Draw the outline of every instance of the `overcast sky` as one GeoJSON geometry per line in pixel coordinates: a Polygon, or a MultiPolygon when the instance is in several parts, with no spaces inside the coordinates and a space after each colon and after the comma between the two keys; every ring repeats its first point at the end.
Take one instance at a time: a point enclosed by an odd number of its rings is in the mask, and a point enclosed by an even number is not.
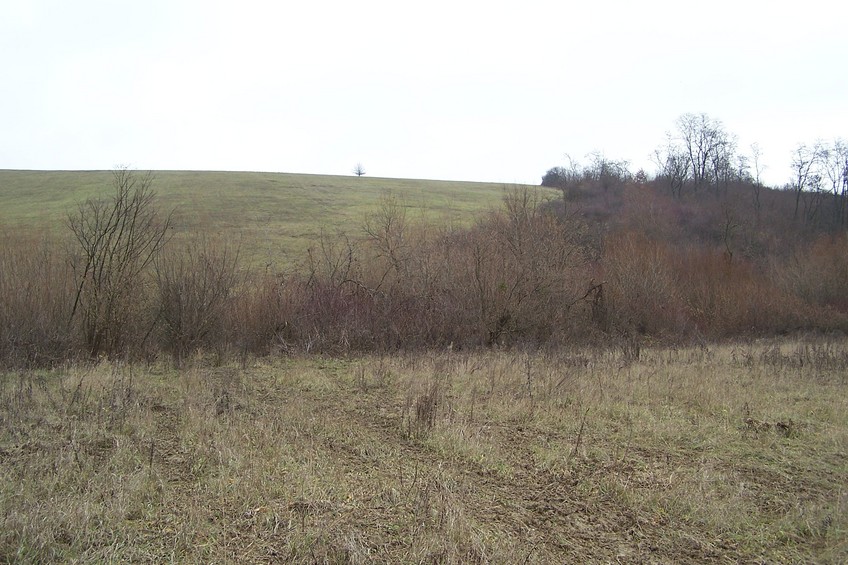
{"type": "Polygon", "coordinates": [[[654,172],[650,156],[682,113],[703,112],[723,122],[745,151],[754,141],[762,145],[768,183],[785,183],[792,149],[799,143],[848,136],[848,8],[840,1],[594,1],[576,2],[431,0],[427,2],[374,1],[140,0],[0,0],[0,168],[67,169],[108,169],[120,164],[139,169],[251,170],[349,175],[358,161],[374,176],[538,183],[547,168],[565,163],[565,153],[581,161],[592,150],[654,172]]]}

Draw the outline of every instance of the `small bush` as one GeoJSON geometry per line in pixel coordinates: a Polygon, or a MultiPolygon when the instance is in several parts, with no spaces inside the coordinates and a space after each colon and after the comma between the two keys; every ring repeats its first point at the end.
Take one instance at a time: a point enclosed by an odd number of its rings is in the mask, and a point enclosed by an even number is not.
{"type": "Polygon", "coordinates": [[[178,367],[186,355],[199,348],[214,349],[221,348],[226,338],[224,326],[225,314],[239,281],[240,273],[239,252],[225,243],[217,242],[201,237],[190,241],[157,257],[154,263],[160,332],[160,343],[163,350],[170,352],[178,367]]]}

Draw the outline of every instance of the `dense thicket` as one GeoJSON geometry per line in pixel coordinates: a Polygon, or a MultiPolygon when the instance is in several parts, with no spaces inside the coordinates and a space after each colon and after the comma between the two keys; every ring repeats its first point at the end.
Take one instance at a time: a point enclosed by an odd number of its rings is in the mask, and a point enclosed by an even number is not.
{"type": "Polygon", "coordinates": [[[798,162],[810,168],[782,190],[764,187],[736,153],[735,144],[716,121],[691,115],[680,121],[681,133],[658,152],[659,173],[653,177],[595,153],[587,166],[554,167],[543,178],[543,187],[505,189],[502,205],[466,227],[411,220],[401,196],[387,194],[358,234],[323,234],[299,263],[284,273],[252,272],[240,260],[239,248],[197,234],[170,241],[169,218],[158,213],[149,179],[118,170],[113,198],[83,203],[69,215],[67,240],[0,233],[0,363],[17,366],[57,364],[73,358],[170,356],[179,364],[197,351],[243,356],[279,352],[346,352],[455,347],[550,346],[578,343],[624,346],[635,352],[643,340],[674,342],[759,336],[799,331],[848,331],[848,237],[845,220],[846,174],[828,159],[843,149],[835,142],[826,156],[820,144],[812,156],[799,148],[798,162]],[[821,163],[829,163],[834,182],[826,182],[821,163]]]}
{"type": "Polygon", "coordinates": [[[562,345],[572,343],[629,344],[646,338],[671,342],[774,334],[804,330],[848,330],[848,240],[843,232],[798,240],[783,253],[767,253],[779,234],[739,222],[728,237],[726,219],[718,206],[713,225],[702,218],[692,227],[682,209],[653,195],[654,186],[628,183],[620,188],[621,207],[603,222],[593,205],[562,217],[558,200],[544,200],[545,193],[526,188],[506,192],[503,206],[464,228],[408,222],[403,205],[388,197],[360,235],[331,234],[316,242],[300,266],[285,274],[251,273],[240,264],[236,248],[198,237],[171,243],[131,280],[107,294],[119,298],[114,315],[97,317],[97,332],[92,333],[91,305],[73,310],[85,282],[79,271],[79,250],[71,243],[26,239],[4,233],[0,259],[0,357],[9,365],[42,365],[101,355],[149,358],[168,353],[179,363],[196,351],[243,355],[293,351],[314,352],[380,351],[418,348],[562,345]],[[92,336],[102,335],[94,349],[92,336]]]}

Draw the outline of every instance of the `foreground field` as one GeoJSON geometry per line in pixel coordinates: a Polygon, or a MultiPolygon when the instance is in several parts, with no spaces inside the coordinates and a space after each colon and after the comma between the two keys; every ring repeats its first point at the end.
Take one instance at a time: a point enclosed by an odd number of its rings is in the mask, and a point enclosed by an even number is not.
{"type": "Polygon", "coordinates": [[[262,360],[247,368],[196,366],[178,373],[165,368],[112,365],[4,375],[0,387],[0,562],[402,562],[406,563],[699,562],[844,562],[848,557],[848,342],[818,340],[687,349],[651,349],[640,352],[580,351],[552,354],[450,352],[347,360],[315,358],[262,360]]]}
{"type": "MultiPolygon", "coordinates": [[[[402,203],[416,212],[446,222],[471,222],[477,212],[499,204],[504,188],[502,184],[424,180],[248,172],[158,171],[153,173],[153,189],[157,192],[162,210],[175,210],[175,228],[179,233],[209,231],[232,241],[240,241],[246,253],[257,262],[289,262],[300,254],[324,230],[333,233],[337,230],[360,232],[365,215],[378,207],[382,195],[390,192],[402,203]]],[[[0,170],[0,225],[17,230],[63,228],[68,212],[88,198],[112,195],[112,171],[26,171],[0,170]]]]}

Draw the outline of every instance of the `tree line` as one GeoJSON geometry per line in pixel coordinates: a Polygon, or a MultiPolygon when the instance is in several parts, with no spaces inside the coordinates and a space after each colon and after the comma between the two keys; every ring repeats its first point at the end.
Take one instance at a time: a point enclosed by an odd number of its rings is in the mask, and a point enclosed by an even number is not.
{"type": "MultiPolygon", "coordinates": [[[[740,150],[736,136],[726,130],[721,121],[703,114],[683,114],[676,120],[674,131],[667,134],[665,142],[652,153],[657,172],[650,178],[643,170],[631,174],[627,162],[609,159],[597,152],[590,155],[590,164],[581,166],[568,156],[568,165],[553,167],[542,177],[542,185],[567,190],[590,183],[600,190],[607,190],[614,185],[619,186],[631,180],[656,183],[677,199],[700,194],[725,195],[733,188],[746,190],[754,202],[755,214],[761,211],[760,195],[765,187],[761,179],[764,168],[761,149],[755,142],[746,153],[740,150]]],[[[848,144],[841,137],[830,141],[818,140],[812,143],[799,143],[793,151],[790,162],[793,175],[783,186],[773,188],[793,194],[792,219],[796,222],[830,228],[848,228],[848,144]]]]}

